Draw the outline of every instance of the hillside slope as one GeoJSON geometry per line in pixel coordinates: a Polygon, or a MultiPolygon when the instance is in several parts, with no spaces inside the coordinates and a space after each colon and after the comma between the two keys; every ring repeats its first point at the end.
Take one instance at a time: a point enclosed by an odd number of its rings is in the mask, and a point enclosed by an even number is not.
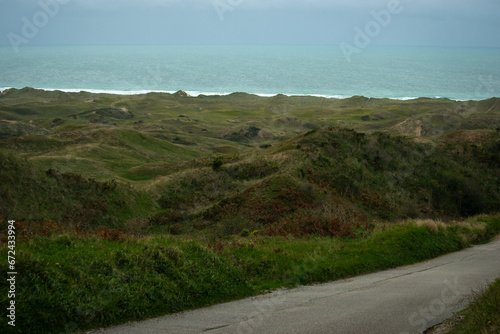
{"type": "Polygon", "coordinates": [[[211,163],[218,161],[217,168],[201,165],[158,179],[152,188],[164,210],[156,219],[178,230],[188,221],[193,220],[200,226],[217,226],[222,234],[238,233],[244,229],[259,229],[269,227],[268,233],[351,235],[355,229],[368,227],[370,221],[425,217],[441,218],[465,216],[497,211],[500,203],[500,132],[487,130],[458,132],[424,141],[387,135],[382,133],[366,134],[340,128],[320,128],[293,138],[274,147],[240,156],[219,157],[211,163]]]}
{"type": "Polygon", "coordinates": [[[156,207],[154,200],[147,194],[112,180],[100,182],[74,173],[62,173],[53,169],[44,170],[38,165],[27,161],[11,153],[0,150],[0,210],[0,216],[4,219],[14,219],[18,221],[53,221],[59,224],[86,229],[100,226],[117,227],[122,226],[125,221],[139,217],[147,217],[156,207]]]}
{"type": "Polygon", "coordinates": [[[0,94],[0,147],[6,148],[39,162],[48,168],[80,173],[99,179],[115,178],[132,181],[145,181],[159,176],[157,170],[167,170],[172,163],[217,155],[240,153],[261,146],[273,145],[320,126],[340,126],[366,133],[377,131],[408,136],[435,136],[459,130],[493,129],[500,128],[500,100],[458,102],[447,100],[420,99],[405,101],[356,97],[343,100],[314,97],[290,97],[282,95],[263,97],[241,93],[224,96],[207,96],[191,97],[184,93],[168,94],[153,93],[144,95],[124,96],[104,94],[49,92],[26,88],[21,90],[11,89],[0,94]],[[149,170],[151,174],[139,175],[137,170],[149,170]]]}
{"type": "Polygon", "coordinates": [[[222,234],[238,233],[246,229],[266,229],[267,233],[349,235],[368,228],[372,220],[392,220],[410,217],[459,217],[495,211],[500,207],[500,132],[500,105],[497,99],[464,102],[424,99],[401,101],[357,97],[341,100],[312,97],[262,97],[241,93],[224,96],[201,96],[194,98],[184,93],[127,96],[81,93],[47,92],[26,88],[2,92],[0,99],[0,146],[2,169],[2,214],[14,215],[18,219],[43,219],[63,222],[88,220],[90,225],[121,226],[128,218],[143,217],[173,233],[208,228],[222,234]]]}

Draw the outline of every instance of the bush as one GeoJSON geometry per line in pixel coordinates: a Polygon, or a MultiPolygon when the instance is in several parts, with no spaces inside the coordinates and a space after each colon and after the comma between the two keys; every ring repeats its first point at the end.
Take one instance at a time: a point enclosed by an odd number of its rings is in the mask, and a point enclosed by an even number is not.
{"type": "Polygon", "coordinates": [[[212,168],[214,171],[218,171],[221,167],[223,165],[223,161],[222,157],[217,157],[211,164],[212,168]]]}
{"type": "Polygon", "coordinates": [[[233,178],[243,180],[259,179],[264,178],[278,172],[280,168],[276,165],[264,160],[258,160],[258,161],[251,163],[236,164],[225,168],[224,171],[228,174],[233,178]]]}

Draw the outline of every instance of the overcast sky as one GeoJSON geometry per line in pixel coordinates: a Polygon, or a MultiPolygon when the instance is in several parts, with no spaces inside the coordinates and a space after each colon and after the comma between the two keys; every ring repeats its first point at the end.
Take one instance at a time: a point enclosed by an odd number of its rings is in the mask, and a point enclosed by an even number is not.
{"type": "MultiPolygon", "coordinates": [[[[292,44],[302,45],[319,44],[338,45],[343,42],[354,45],[356,36],[360,31],[370,38],[370,45],[487,46],[500,47],[500,0],[284,0],[28,0],[0,0],[0,45],[69,45],[144,44],[181,45],[292,44]],[[378,22],[374,13],[378,13],[378,22]]],[[[358,43],[364,42],[363,37],[358,37],[358,43]]]]}

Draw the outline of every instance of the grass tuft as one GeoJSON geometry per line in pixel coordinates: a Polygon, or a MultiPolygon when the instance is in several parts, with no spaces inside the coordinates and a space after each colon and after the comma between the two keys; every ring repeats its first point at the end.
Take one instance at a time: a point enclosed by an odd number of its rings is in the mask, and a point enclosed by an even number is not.
{"type": "Polygon", "coordinates": [[[421,219],[414,221],[415,225],[419,227],[423,227],[427,228],[430,232],[434,234],[438,234],[440,232],[445,232],[447,228],[447,225],[441,221],[437,220],[425,219],[421,219]]]}

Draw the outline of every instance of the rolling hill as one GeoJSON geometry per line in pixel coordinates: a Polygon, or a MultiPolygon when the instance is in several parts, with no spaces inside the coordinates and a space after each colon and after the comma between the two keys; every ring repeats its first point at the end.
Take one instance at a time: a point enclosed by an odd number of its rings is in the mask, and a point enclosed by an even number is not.
{"type": "MultiPolygon", "coordinates": [[[[356,229],[366,228],[373,219],[393,220],[409,217],[458,217],[497,210],[499,206],[500,99],[462,102],[426,99],[403,101],[358,97],[342,100],[313,97],[263,97],[242,93],[220,96],[191,97],[184,93],[125,96],[85,93],[48,92],[27,88],[7,90],[0,97],[0,147],[4,168],[3,199],[2,213],[26,219],[43,219],[64,220],[65,199],[71,198],[71,205],[84,208],[89,199],[79,189],[113,182],[142,198],[147,197],[148,205],[140,204],[136,212],[124,216],[108,209],[115,225],[139,216],[176,233],[209,226],[224,234],[238,233],[244,229],[259,229],[271,226],[268,233],[277,233],[282,230],[299,234],[317,233],[330,235],[354,233],[356,229]],[[38,198],[51,198],[62,205],[50,205],[45,208],[35,204],[38,198]],[[30,201],[21,201],[24,193],[32,193],[30,201]],[[7,168],[11,159],[17,169],[7,168]]],[[[115,199],[97,194],[92,201],[108,208],[116,206],[115,199]]]]}

